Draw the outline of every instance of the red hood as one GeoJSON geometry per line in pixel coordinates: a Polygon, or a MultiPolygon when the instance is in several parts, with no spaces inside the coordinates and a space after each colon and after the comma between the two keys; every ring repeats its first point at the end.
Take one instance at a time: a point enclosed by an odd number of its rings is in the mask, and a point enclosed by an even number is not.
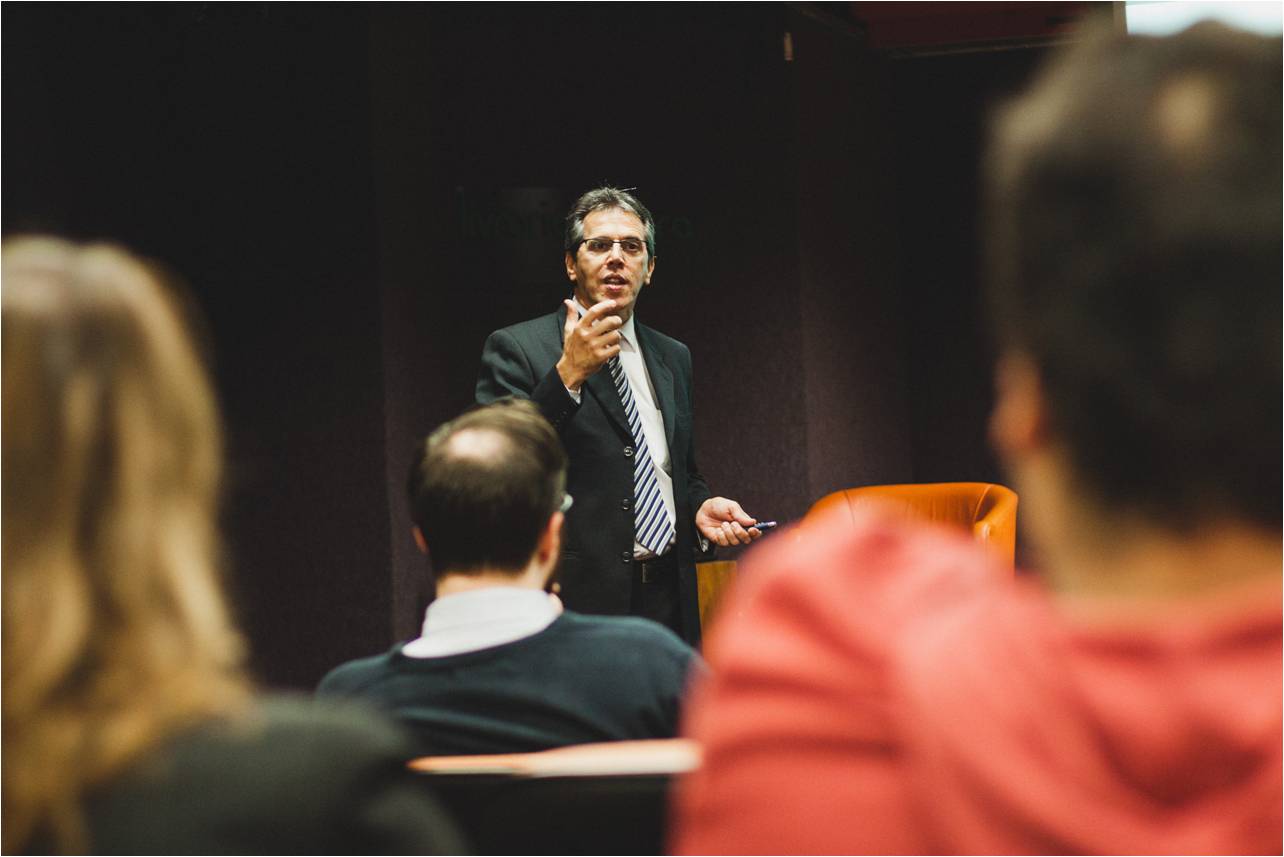
{"type": "Polygon", "coordinates": [[[712,673],[691,704],[686,732],[705,743],[705,766],[680,788],[677,846],[681,853],[1280,853],[1281,844],[1281,601],[1279,580],[1217,598],[1104,612],[1081,603],[1057,602],[1035,584],[1012,578],[965,537],[871,517],[852,520],[844,512],[800,532],[776,534],[743,563],[737,589],[705,646],[712,673]]]}
{"type": "Polygon", "coordinates": [[[903,733],[939,833],[946,842],[975,842],[981,851],[1132,853],[1188,853],[1250,850],[1270,831],[1279,850],[1281,779],[1281,615],[1277,582],[1260,591],[1230,596],[1242,609],[1210,609],[1208,602],[1175,604],[1137,614],[1102,619],[1077,609],[1073,619],[1034,586],[1019,584],[1013,597],[981,600],[943,621],[930,619],[906,634],[896,669],[903,682],[903,733]]]}

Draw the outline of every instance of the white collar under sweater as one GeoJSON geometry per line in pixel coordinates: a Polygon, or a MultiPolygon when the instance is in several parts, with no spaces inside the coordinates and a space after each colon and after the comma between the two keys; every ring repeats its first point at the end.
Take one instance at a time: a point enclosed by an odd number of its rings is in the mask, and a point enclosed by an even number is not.
{"type": "Polygon", "coordinates": [[[402,655],[418,658],[444,657],[499,646],[536,634],[548,627],[561,613],[560,602],[544,591],[519,587],[494,586],[450,595],[436,599],[426,610],[421,636],[402,647],[402,655]]]}

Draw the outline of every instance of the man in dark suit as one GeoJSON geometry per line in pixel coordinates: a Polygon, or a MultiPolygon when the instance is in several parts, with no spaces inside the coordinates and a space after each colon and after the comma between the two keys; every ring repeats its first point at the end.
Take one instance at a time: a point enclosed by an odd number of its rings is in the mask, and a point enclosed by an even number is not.
{"type": "Polygon", "coordinates": [[[736,501],[713,496],[695,463],[690,353],[685,345],[635,321],[634,309],[641,289],[650,282],[655,268],[655,225],[650,213],[632,194],[606,186],[585,193],[566,216],[565,263],[574,296],[555,312],[493,332],[485,344],[475,398],[483,404],[511,395],[532,399],[557,430],[569,456],[568,491],[575,499],[567,520],[561,567],[562,596],[568,607],[581,612],[642,615],[668,625],[693,644],[699,641],[699,619],[694,558],[698,539],[724,546],[748,543],[762,534],[736,501]]]}

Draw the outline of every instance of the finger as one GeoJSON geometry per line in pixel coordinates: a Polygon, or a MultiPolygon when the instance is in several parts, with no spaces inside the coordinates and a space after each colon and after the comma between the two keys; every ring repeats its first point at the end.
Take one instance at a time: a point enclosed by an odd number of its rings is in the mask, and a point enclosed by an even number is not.
{"type": "Polygon", "coordinates": [[[623,326],[623,320],[617,315],[607,315],[594,323],[593,328],[595,333],[604,333],[611,332],[623,326]]]}
{"type": "Polygon", "coordinates": [[[576,326],[579,322],[579,315],[574,303],[568,299],[563,301],[567,311],[564,325],[563,336],[564,341],[570,337],[576,326]]]}
{"type": "Polygon", "coordinates": [[[748,532],[737,523],[731,523],[729,526],[729,531],[736,544],[746,544],[750,543],[751,539],[748,534],[748,532]]]}
{"type": "Polygon", "coordinates": [[[619,331],[611,330],[601,332],[595,331],[590,335],[594,346],[603,348],[614,345],[619,345],[623,339],[622,335],[619,331]]]}
{"type": "Polygon", "coordinates": [[[740,544],[740,539],[737,533],[738,527],[735,523],[725,520],[721,526],[721,530],[725,536],[729,545],[740,544]]]}
{"type": "Polygon", "coordinates": [[[724,547],[728,546],[728,536],[725,528],[725,524],[718,524],[710,531],[709,538],[717,544],[724,547]]]}
{"type": "Polygon", "coordinates": [[[594,324],[600,319],[610,314],[616,308],[616,302],[610,298],[599,302],[588,309],[580,321],[590,326],[594,324]]]}
{"type": "Polygon", "coordinates": [[[734,520],[742,526],[746,528],[756,523],[756,519],[746,513],[737,501],[732,500],[728,500],[728,515],[729,519],[734,520]]]}

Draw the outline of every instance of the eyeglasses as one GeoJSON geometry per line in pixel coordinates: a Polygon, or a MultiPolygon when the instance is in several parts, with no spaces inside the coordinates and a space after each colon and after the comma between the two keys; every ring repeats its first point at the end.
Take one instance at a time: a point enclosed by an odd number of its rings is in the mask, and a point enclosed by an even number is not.
{"type": "Polygon", "coordinates": [[[591,255],[602,255],[610,252],[615,244],[619,245],[623,253],[628,256],[637,256],[646,250],[646,245],[644,239],[631,237],[621,239],[599,238],[590,238],[582,239],[577,243],[584,246],[591,255]]]}

